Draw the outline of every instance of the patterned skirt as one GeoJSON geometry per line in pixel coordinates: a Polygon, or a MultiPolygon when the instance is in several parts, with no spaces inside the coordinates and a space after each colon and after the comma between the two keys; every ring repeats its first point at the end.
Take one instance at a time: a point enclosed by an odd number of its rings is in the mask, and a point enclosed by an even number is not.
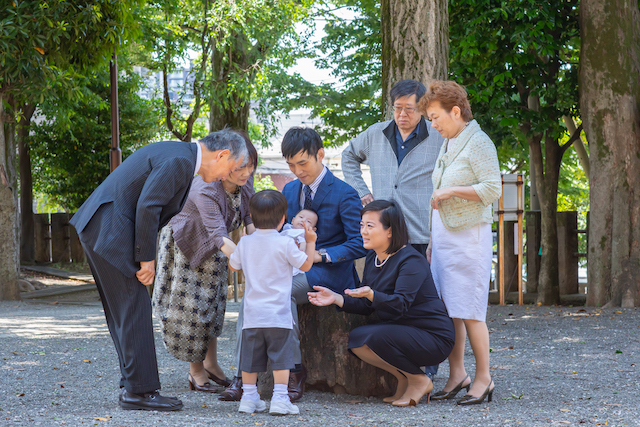
{"type": "Polygon", "coordinates": [[[226,306],[228,279],[228,259],[221,250],[195,268],[191,268],[188,260],[175,243],[171,226],[169,224],[162,229],[160,238],[157,270],[153,298],[154,315],[160,320],[163,339],[168,352],[178,359],[187,362],[202,362],[205,358],[210,339],[218,337],[222,331],[226,306]]]}

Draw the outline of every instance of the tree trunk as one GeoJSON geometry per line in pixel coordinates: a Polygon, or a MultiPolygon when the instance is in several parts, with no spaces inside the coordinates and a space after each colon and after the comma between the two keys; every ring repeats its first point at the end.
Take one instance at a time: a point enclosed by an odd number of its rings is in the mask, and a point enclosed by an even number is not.
{"type": "Polygon", "coordinates": [[[563,151],[554,138],[547,137],[545,141],[545,157],[543,163],[541,142],[538,138],[530,140],[531,152],[539,198],[541,213],[541,256],[539,277],[537,290],[538,294],[538,302],[544,305],[554,305],[559,303],[558,239],[557,234],[557,195],[559,174],[563,151]]]}
{"type": "Polygon", "coordinates": [[[591,178],[590,183],[589,258],[587,304],[593,306],[605,305],[630,307],[640,305],[640,17],[637,0],[616,0],[605,2],[594,0],[582,0],[580,7],[581,49],[579,73],[581,114],[590,149],[591,178]]]}
{"type": "MultiPolygon", "coordinates": [[[[233,59],[234,66],[243,69],[248,69],[252,64],[252,59],[247,56],[247,51],[240,40],[244,38],[244,43],[249,43],[243,34],[236,34],[236,45],[231,47],[231,51],[221,51],[214,46],[211,58],[211,64],[212,78],[214,82],[209,100],[209,131],[214,132],[227,127],[248,132],[249,116],[251,103],[248,92],[238,91],[232,94],[226,102],[220,102],[216,90],[226,93],[229,79],[229,58],[233,59]]],[[[247,71],[247,81],[253,81],[256,73],[247,71]]]]}
{"type": "Polygon", "coordinates": [[[20,203],[21,225],[20,258],[22,262],[34,263],[35,258],[35,243],[33,209],[32,177],[29,140],[29,134],[31,119],[35,110],[35,105],[28,105],[22,105],[23,117],[18,126],[19,165],[20,187],[20,203]]]}
{"type": "Polygon", "coordinates": [[[237,103],[226,108],[220,108],[215,102],[210,102],[209,132],[213,132],[228,127],[246,132],[248,132],[250,101],[246,99],[239,99],[239,97],[233,96],[237,103]],[[242,105],[241,108],[237,106],[242,105]]]}
{"type": "Polygon", "coordinates": [[[382,59],[382,102],[383,116],[388,118],[392,116],[388,97],[390,89],[398,81],[405,79],[413,79],[421,81],[426,85],[433,79],[446,79],[448,71],[449,36],[448,27],[448,2],[444,0],[419,0],[412,2],[401,0],[381,0],[382,59]]]}
{"type": "MultiPolygon", "coordinates": [[[[15,122],[12,116],[5,113],[3,106],[3,97],[0,93],[0,255],[0,300],[20,300],[20,295],[18,286],[19,254],[18,238],[17,191],[15,136],[15,122]]],[[[11,113],[15,112],[11,100],[7,103],[12,106],[11,113]]]]}

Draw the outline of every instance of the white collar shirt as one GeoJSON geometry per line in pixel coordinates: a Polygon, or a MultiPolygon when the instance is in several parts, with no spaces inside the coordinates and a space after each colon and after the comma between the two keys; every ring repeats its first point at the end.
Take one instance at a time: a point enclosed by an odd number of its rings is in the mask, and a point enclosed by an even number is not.
{"type": "Polygon", "coordinates": [[[197,175],[199,170],[200,170],[202,162],[202,148],[200,144],[201,143],[196,142],[192,143],[195,144],[197,148],[197,156],[194,174],[194,176],[197,175]]]}

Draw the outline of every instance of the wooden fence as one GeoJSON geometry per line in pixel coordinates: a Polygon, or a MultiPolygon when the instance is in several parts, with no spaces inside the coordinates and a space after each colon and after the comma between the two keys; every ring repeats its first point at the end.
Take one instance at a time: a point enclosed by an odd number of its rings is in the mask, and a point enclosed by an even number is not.
{"type": "MultiPolygon", "coordinates": [[[[578,276],[580,259],[585,259],[588,255],[579,251],[580,234],[588,235],[588,231],[578,229],[578,217],[576,211],[557,212],[558,259],[559,281],[559,292],[560,296],[569,295],[585,294],[584,284],[580,284],[578,276]]],[[[524,253],[526,262],[526,294],[537,294],[540,267],[541,235],[541,217],[539,211],[527,211],[525,217],[526,221],[524,253]]],[[[515,249],[514,226],[518,222],[510,221],[505,221],[505,258],[504,262],[505,280],[505,293],[517,291],[517,253],[515,249]]],[[[497,277],[494,289],[497,285],[497,277]]]]}
{"type": "Polygon", "coordinates": [[[37,263],[62,262],[85,262],[85,255],[74,227],[69,224],[69,220],[73,217],[73,213],[58,213],[48,214],[34,214],[35,230],[35,260],[37,263]]]}

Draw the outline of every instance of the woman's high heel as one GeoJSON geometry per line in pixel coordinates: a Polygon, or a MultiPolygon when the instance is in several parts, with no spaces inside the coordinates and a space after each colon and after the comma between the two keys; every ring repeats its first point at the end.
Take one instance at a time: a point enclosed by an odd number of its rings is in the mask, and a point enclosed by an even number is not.
{"type": "Polygon", "coordinates": [[[470,381],[468,385],[463,386],[464,382],[469,378],[468,374],[454,389],[449,392],[446,392],[442,390],[437,392],[432,396],[431,400],[442,400],[451,399],[455,398],[458,393],[464,388],[468,392],[472,383],[470,381]]]}
{"type": "MultiPolygon", "coordinates": [[[[396,403],[396,401],[393,402],[392,405],[398,407],[402,407],[417,406],[417,404],[422,398],[421,396],[416,403],[415,399],[411,399],[407,402],[402,402],[396,403]]],[[[426,393],[426,403],[428,404],[430,401],[430,392],[426,393]]]]}
{"type": "Polygon", "coordinates": [[[229,387],[230,383],[231,385],[231,380],[225,376],[225,378],[223,379],[216,376],[216,375],[209,371],[205,368],[206,373],[207,371],[208,378],[212,380],[219,385],[225,387],[229,387]]]}
{"type": "Polygon", "coordinates": [[[429,383],[420,396],[416,399],[410,398],[409,401],[401,401],[397,400],[392,402],[393,406],[401,407],[416,406],[422,398],[426,395],[426,403],[428,404],[430,401],[430,396],[433,389],[433,384],[430,380],[429,383]]]}
{"type": "Polygon", "coordinates": [[[190,389],[191,390],[206,392],[212,393],[216,393],[218,392],[217,388],[207,381],[205,384],[201,385],[197,384],[197,383],[191,374],[192,373],[189,373],[188,378],[190,389]]]}
{"type": "Polygon", "coordinates": [[[466,405],[479,404],[483,402],[486,396],[488,402],[492,402],[492,397],[495,386],[493,383],[493,381],[491,381],[484,393],[479,397],[475,397],[471,395],[467,394],[462,398],[457,401],[457,405],[466,405]],[[494,387],[491,389],[492,384],[494,387]]]}

